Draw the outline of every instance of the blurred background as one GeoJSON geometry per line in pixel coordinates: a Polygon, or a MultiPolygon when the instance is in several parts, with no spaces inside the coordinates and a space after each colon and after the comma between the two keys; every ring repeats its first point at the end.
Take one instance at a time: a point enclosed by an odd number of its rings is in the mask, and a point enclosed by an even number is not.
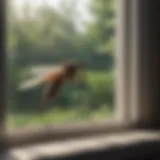
{"type": "Polygon", "coordinates": [[[8,80],[7,95],[8,99],[7,122],[8,129],[11,130],[18,128],[54,124],[61,125],[61,124],[92,120],[105,120],[113,116],[115,109],[115,60],[116,38],[116,5],[115,0],[8,0],[7,19],[7,76],[8,80]],[[47,106],[42,114],[37,113],[37,106],[39,105],[44,87],[42,86],[28,90],[19,90],[18,86],[26,79],[33,76],[32,71],[40,71],[44,72],[56,64],[66,61],[67,60],[77,60],[85,64],[86,80],[86,84],[82,86],[79,84],[66,84],[60,92],[57,98],[52,103],[47,106]]]}

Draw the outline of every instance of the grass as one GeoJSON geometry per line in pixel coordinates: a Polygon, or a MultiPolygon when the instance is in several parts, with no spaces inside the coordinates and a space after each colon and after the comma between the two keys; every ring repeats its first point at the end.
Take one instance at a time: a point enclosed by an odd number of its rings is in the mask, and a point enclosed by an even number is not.
{"type": "Polygon", "coordinates": [[[10,114],[9,113],[7,123],[9,131],[10,130],[23,127],[30,127],[54,124],[58,125],[76,122],[81,122],[91,120],[101,120],[108,118],[112,115],[112,111],[107,107],[105,105],[96,110],[86,110],[82,108],[80,109],[68,109],[64,110],[56,108],[54,109],[49,110],[43,113],[37,114],[10,114]]]}

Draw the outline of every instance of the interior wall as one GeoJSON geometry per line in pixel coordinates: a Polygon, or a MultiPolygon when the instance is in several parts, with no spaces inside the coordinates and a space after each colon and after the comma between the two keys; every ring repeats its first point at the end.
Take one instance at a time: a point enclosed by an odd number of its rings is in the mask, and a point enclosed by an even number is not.
{"type": "Polygon", "coordinates": [[[135,39],[138,43],[136,47],[138,48],[133,53],[133,54],[137,54],[135,66],[134,66],[137,70],[137,82],[133,82],[137,85],[133,85],[133,87],[137,87],[137,91],[133,93],[137,98],[138,105],[133,107],[137,107],[138,118],[140,125],[149,126],[147,127],[156,128],[160,128],[160,81],[159,74],[160,54],[160,1],[158,0],[134,0],[131,2],[139,4],[135,11],[138,12],[137,25],[137,32],[134,34],[138,34],[137,35],[135,39]],[[136,65],[138,65],[137,69],[136,65]]]}
{"type": "Polygon", "coordinates": [[[0,150],[4,143],[3,144],[4,136],[4,125],[5,113],[4,115],[5,111],[5,89],[4,91],[5,87],[5,83],[6,79],[5,78],[5,74],[4,69],[5,63],[4,59],[5,59],[5,30],[5,16],[4,7],[5,9],[4,4],[4,0],[1,0],[0,3],[0,150]]]}
{"type": "Polygon", "coordinates": [[[148,54],[147,58],[148,66],[148,71],[146,71],[148,74],[148,84],[150,101],[152,109],[151,112],[151,124],[154,126],[159,128],[160,130],[160,78],[159,73],[160,73],[159,69],[160,63],[160,1],[158,0],[148,0],[148,16],[147,14],[148,20],[148,54]]]}

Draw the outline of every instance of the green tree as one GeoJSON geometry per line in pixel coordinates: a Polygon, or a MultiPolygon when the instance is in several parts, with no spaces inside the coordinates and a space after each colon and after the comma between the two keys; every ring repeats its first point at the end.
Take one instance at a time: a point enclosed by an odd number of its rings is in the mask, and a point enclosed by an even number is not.
{"type": "Polygon", "coordinates": [[[115,17],[116,13],[115,6],[115,0],[92,0],[92,1],[90,9],[91,12],[94,16],[94,21],[88,25],[88,35],[93,41],[93,43],[97,52],[102,53],[108,54],[112,54],[114,53],[115,43],[115,17]]]}

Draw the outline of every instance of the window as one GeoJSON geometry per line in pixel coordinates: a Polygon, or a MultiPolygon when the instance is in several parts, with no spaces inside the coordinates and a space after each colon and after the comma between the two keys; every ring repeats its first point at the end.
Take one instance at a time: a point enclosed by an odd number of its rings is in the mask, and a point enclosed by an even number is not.
{"type": "Polygon", "coordinates": [[[129,6],[129,2],[116,0],[98,1],[91,0],[75,1],[56,1],[52,4],[47,5],[52,1],[43,1],[44,3],[40,4],[40,1],[25,1],[16,1],[7,5],[12,8],[7,10],[8,19],[7,54],[8,77],[7,94],[8,99],[7,104],[7,130],[10,136],[12,142],[16,143],[16,141],[31,141],[36,138],[39,139],[39,136],[49,138],[62,138],[66,136],[71,136],[92,133],[96,133],[103,132],[112,128],[119,129],[128,124],[131,110],[129,102],[130,94],[129,88],[130,84],[128,72],[130,64],[128,60],[130,59],[129,50],[130,41],[129,28],[129,6]],[[70,83],[65,85],[61,90],[55,101],[46,106],[43,113],[37,113],[36,107],[40,104],[43,87],[33,88],[29,90],[17,90],[22,82],[37,74],[48,71],[52,65],[68,60],[75,60],[75,59],[85,63],[86,84],[74,84],[70,83]],[[116,53],[116,43],[118,43],[117,54],[116,53]],[[90,11],[87,6],[92,6],[90,11]],[[19,138],[22,133],[24,138],[19,138]]]}
{"type": "Polygon", "coordinates": [[[17,1],[9,4],[12,10],[8,10],[8,28],[8,71],[9,79],[8,96],[10,101],[8,103],[8,119],[7,124],[9,129],[13,129],[29,127],[33,127],[41,125],[60,124],[58,125],[80,121],[96,120],[104,120],[111,117],[115,111],[114,100],[115,95],[114,90],[115,70],[114,66],[115,60],[115,49],[116,3],[112,0],[96,2],[87,0],[81,1],[55,1],[51,2],[46,0],[44,3],[40,0],[36,2],[30,1],[17,1]],[[43,111],[43,114],[39,114],[39,106],[41,102],[43,91],[47,86],[43,86],[23,89],[19,88],[26,81],[40,75],[44,75],[55,66],[68,60],[76,60],[84,63],[86,76],[84,85],[71,83],[65,84],[53,102],[47,105],[43,111]]]}

